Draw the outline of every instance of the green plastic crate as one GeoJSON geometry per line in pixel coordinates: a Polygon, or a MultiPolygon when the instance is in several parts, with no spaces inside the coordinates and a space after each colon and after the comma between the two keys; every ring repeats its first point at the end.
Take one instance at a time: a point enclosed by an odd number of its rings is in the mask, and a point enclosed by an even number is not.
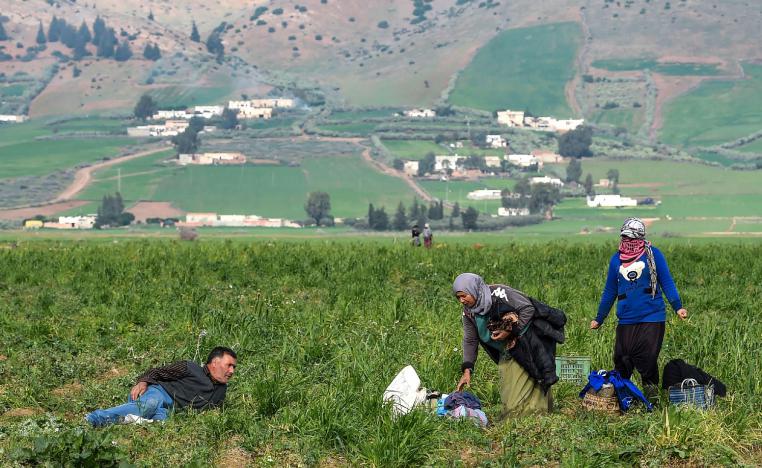
{"type": "Polygon", "coordinates": [[[581,384],[586,383],[591,367],[591,358],[588,356],[557,356],[555,361],[556,369],[556,373],[560,380],[581,384]]]}

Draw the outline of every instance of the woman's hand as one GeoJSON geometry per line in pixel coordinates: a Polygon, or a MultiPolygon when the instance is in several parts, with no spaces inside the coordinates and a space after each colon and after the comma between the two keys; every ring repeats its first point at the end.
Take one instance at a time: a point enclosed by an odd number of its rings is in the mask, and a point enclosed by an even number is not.
{"type": "Polygon", "coordinates": [[[686,309],[684,308],[682,308],[677,311],[677,313],[678,317],[683,320],[687,319],[688,315],[688,313],[686,309]]]}
{"type": "Polygon", "coordinates": [[[600,325],[596,320],[592,320],[590,324],[590,329],[594,329],[593,330],[600,328],[600,325]]]}
{"type": "Polygon", "coordinates": [[[470,386],[471,378],[471,370],[469,369],[465,369],[461,378],[459,382],[456,387],[456,391],[462,391],[462,389],[466,386],[470,386]]]}
{"type": "Polygon", "coordinates": [[[509,337],[509,333],[507,331],[503,330],[498,330],[500,331],[495,331],[491,333],[491,339],[495,341],[501,341],[505,340],[509,337]]]}

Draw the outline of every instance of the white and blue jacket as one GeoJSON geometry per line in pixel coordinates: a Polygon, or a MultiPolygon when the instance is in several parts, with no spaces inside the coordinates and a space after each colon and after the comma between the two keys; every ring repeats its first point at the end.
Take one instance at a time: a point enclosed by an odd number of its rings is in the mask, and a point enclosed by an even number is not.
{"type": "Polygon", "coordinates": [[[672,308],[676,311],[682,308],[680,296],[672,278],[664,256],[657,248],[651,247],[657,274],[657,290],[653,298],[650,283],[650,273],[646,253],[627,267],[623,267],[618,252],[613,255],[610,260],[606,283],[599,306],[596,320],[600,325],[605,320],[615,300],[617,300],[617,316],[620,324],[629,324],[662,322],[666,320],[666,308],[662,293],[666,296],[672,308]]]}

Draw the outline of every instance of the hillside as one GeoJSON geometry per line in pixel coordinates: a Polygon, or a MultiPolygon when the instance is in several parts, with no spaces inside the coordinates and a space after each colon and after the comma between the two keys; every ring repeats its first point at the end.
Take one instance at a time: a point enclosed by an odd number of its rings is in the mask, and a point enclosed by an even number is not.
{"type": "MultiPolygon", "coordinates": [[[[5,14],[5,28],[12,40],[2,44],[11,53],[16,41],[26,48],[33,45],[40,20],[46,28],[54,14],[77,26],[84,20],[90,25],[98,15],[117,31],[124,30],[130,37],[134,58],[118,65],[86,56],[77,67],[84,71],[78,78],[71,75],[72,63],[65,64],[49,86],[31,103],[32,115],[126,109],[141,92],[168,86],[200,87],[221,85],[231,94],[267,92],[269,84],[296,87],[320,86],[331,102],[352,105],[431,105],[446,95],[457,72],[466,67],[478,51],[502,30],[567,21],[578,22],[584,35],[577,62],[577,80],[567,94],[568,103],[577,113],[592,114],[595,108],[588,93],[582,91],[579,77],[585,74],[636,78],[640,70],[615,71],[592,67],[593,61],[642,58],[668,62],[716,64],[718,76],[739,76],[739,61],[762,59],[754,41],[762,11],[747,2],[736,0],[721,3],[704,0],[685,0],[658,4],[644,0],[588,0],[582,4],[571,0],[488,2],[461,0],[434,0],[421,3],[426,9],[416,17],[413,0],[368,2],[357,0],[249,1],[181,2],[177,3],[149,0],[138,3],[101,0],[85,3],[34,0],[13,3],[5,14]],[[218,65],[202,44],[189,40],[192,21],[196,21],[202,42],[220,25],[226,60],[218,65]],[[142,58],[142,49],[151,42],[162,49],[162,58],[155,63],[142,58]]],[[[9,76],[21,71],[39,77],[54,62],[53,51],[66,52],[66,48],[52,43],[26,63],[16,59],[0,63],[0,71],[9,76]]],[[[671,97],[693,87],[707,76],[692,76],[690,70],[682,76],[666,74],[658,82],[657,109],[671,97]]],[[[536,60],[541,61],[544,50],[536,50],[536,60]]]]}

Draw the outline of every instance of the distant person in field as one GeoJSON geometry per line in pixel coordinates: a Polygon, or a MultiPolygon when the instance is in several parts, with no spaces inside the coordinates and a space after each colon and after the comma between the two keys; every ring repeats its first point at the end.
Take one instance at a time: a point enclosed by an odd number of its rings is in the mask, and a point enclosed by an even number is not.
{"type": "Polygon", "coordinates": [[[564,313],[531,298],[516,289],[500,284],[487,285],[480,276],[472,273],[463,273],[456,278],[453,284],[453,292],[463,307],[462,324],[464,333],[462,345],[463,349],[462,376],[455,390],[461,391],[465,386],[470,385],[480,345],[498,366],[500,381],[500,394],[503,407],[502,416],[518,416],[536,413],[546,413],[552,411],[552,396],[550,387],[559,379],[555,374],[555,345],[564,341],[563,333],[566,318],[564,313]],[[510,332],[503,326],[494,326],[506,320],[511,321],[510,332]]]}
{"type": "Polygon", "coordinates": [[[689,315],[682,303],[663,254],[646,239],[646,227],[642,220],[635,218],[627,218],[621,228],[619,249],[610,259],[607,278],[598,309],[597,317],[590,324],[591,330],[600,328],[616,299],[618,323],[616,329],[614,351],[614,367],[623,377],[630,378],[635,368],[639,372],[646,395],[654,396],[658,393],[659,372],[657,362],[665,332],[666,308],[662,293],[666,296],[672,308],[683,321],[689,315]]]}
{"type": "Polygon", "coordinates": [[[423,234],[424,246],[427,248],[431,248],[433,240],[433,234],[429,224],[427,222],[424,226],[423,234]]]}
{"type": "Polygon", "coordinates": [[[94,428],[116,423],[143,422],[147,420],[159,421],[167,419],[172,411],[185,408],[192,408],[196,410],[203,410],[216,407],[222,404],[225,398],[228,382],[234,373],[237,363],[236,353],[228,347],[215,347],[208,356],[206,363],[203,367],[192,361],[179,361],[167,366],[150,369],[137,378],[137,382],[128,395],[128,403],[108,409],[98,409],[86,415],[85,418],[94,428]]]}
{"type": "Polygon", "coordinates": [[[412,236],[411,243],[414,247],[419,247],[421,244],[420,240],[420,236],[421,232],[419,226],[416,224],[412,226],[411,233],[412,236]]]}

